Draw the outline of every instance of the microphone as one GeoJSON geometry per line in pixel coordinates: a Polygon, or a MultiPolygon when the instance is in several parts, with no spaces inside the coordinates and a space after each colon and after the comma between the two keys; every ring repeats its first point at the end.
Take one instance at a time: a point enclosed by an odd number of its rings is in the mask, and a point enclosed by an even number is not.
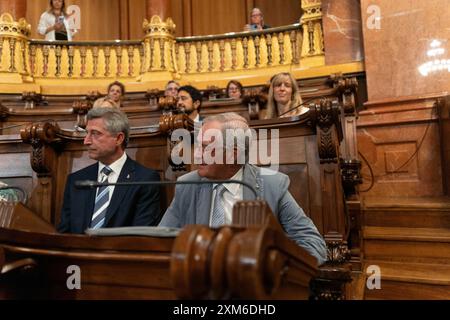
{"type": "MultiPolygon", "coordinates": [[[[13,186],[2,185],[1,187],[0,185],[0,191],[3,190],[16,190],[20,192],[21,194],[21,200],[18,196],[20,202],[21,202],[25,203],[28,197],[27,192],[23,189],[21,187],[13,186]]],[[[14,196],[15,195],[7,195],[11,198],[7,200],[13,200],[14,196]]]]}
{"type": "Polygon", "coordinates": [[[297,109],[302,106],[312,101],[317,99],[317,97],[313,97],[315,98],[311,98],[294,107],[291,108],[284,112],[280,115],[277,117],[280,117],[296,109],[297,109]]]}
{"type": "Polygon", "coordinates": [[[91,181],[93,180],[80,180],[75,182],[75,187],[79,189],[91,189],[103,186],[131,186],[154,185],[178,185],[182,184],[186,185],[190,185],[197,184],[195,185],[204,184],[239,184],[244,186],[251,190],[256,200],[260,200],[260,199],[254,187],[248,183],[243,181],[237,180],[219,180],[197,181],[148,181],[118,182],[114,183],[91,181]]]}

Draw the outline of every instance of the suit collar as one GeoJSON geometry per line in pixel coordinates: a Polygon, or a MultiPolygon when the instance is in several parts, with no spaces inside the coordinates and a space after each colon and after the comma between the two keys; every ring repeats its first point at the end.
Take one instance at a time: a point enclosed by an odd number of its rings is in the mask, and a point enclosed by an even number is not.
{"type": "MultiPolygon", "coordinates": [[[[112,217],[117,213],[124,198],[126,194],[130,189],[126,187],[120,187],[116,186],[112,195],[111,198],[106,215],[105,220],[104,226],[107,226],[112,217]]],[[[134,181],[135,179],[135,162],[127,157],[124,165],[123,166],[118,179],[117,182],[121,182],[134,181]]]]}
{"type": "MultiPolygon", "coordinates": [[[[213,188],[212,185],[204,184],[199,187],[197,195],[198,199],[194,203],[201,204],[196,211],[196,219],[195,223],[198,224],[209,225],[212,197],[212,192],[213,188]]],[[[202,179],[202,181],[206,181],[209,179],[202,179]]]]}
{"type": "MultiPolygon", "coordinates": [[[[257,167],[250,164],[245,164],[244,167],[243,177],[243,181],[244,181],[251,185],[255,190],[258,196],[258,197],[263,198],[263,185],[262,180],[260,176],[260,169],[257,167]]],[[[244,186],[243,193],[243,200],[255,200],[255,198],[253,192],[248,188],[244,186]]]]}
{"type": "MultiPolygon", "coordinates": [[[[92,188],[94,189],[83,190],[84,212],[85,212],[84,217],[82,223],[82,231],[89,227],[91,221],[95,203],[96,188],[92,188]]],[[[99,163],[98,162],[86,168],[85,179],[96,181],[97,180],[99,163]]]]}
{"type": "MultiPolygon", "coordinates": [[[[195,223],[200,224],[209,225],[210,214],[211,210],[212,197],[213,185],[204,184],[199,186],[198,191],[196,195],[195,203],[201,204],[196,211],[196,219],[195,223]]],[[[243,168],[243,176],[242,180],[248,183],[254,187],[259,197],[262,198],[263,192],[263,186],[262,181],[260,175],[260,171],[258,167],[249,164],[245,164],[243,168]]],[[[247,188],[248,187],[243,186],[243,200],[255,200],[253,192],[247,188]]],[[[210,179],[204,178],[200,178],[201,181],[207,181],[210,179]]]]}

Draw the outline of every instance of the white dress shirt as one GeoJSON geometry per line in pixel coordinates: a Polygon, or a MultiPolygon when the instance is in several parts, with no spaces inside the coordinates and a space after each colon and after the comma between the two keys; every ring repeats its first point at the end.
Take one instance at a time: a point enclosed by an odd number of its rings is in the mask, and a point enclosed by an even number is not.
{"type": "MultiPolygon", "coordinates": [[[[55,40],[55,30],[50,31],[47,33],[45,33],[48,27],[55,25],[56,21],[56,16],[46,11],[41,15],[39,22],[38,29],[38,33],[44,36],[45,36],[45,40],[50,41],[55,40]]],[[[77,31],[74,27],[70,21],[73,21],[72,20],[64,18],[63,22],[67,32],[67,35],[68,41],[72,41],[73,36],[77,31]]]]}
{"type": "MultiPolygon", "coordinates": [[[[120,175],[122,169],[127,159],[127,156],[125,152],[124,152],[122,156],[117,160],[110,165],[108,166],[112,171],[108,176],[108,182],[111,183],[116,183],[120,175]]],[[[104,179],[104,174],[101,172],[106,165],[100,162],[99,163],[98,172],[98,176],[97,181],[100,182],[104,179]]],[[[114,191],[115,187],[116,186],[109,186],[109,190],[110,198],[108,202],[108,206],[114,191]]]]}
{"type": "MultiPolygon", "coordinates": [[[[243,199],[243,186],[240,184],[236,184],[222,184],[225,188],[222,197],[224,205],[225,217],[224,221],[227,226],[232,223],[232,217],[233,207],[236,202],[243,199]]],[[[214,187],[212,195],[209,224],[211,225],[211,220],[214,206],[214,202],[216,194],[216,188],[217,184],[213,184],[214,187]]],[[[243,168],[241,168],[234,176],[229,179],[232,180],[237,180],[242,181],[243,175],[243,168]]]]}

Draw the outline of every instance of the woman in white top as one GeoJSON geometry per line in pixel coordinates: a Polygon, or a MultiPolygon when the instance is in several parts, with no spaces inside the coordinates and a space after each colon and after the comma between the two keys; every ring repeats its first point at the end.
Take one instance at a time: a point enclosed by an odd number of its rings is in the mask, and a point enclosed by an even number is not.
{"type": "Polygon", "coordinates": [[[70,15],[66,13],[65,2],[64,0],[50,0],[50,9],[42,14],[40,18],[38,29],[39,34],[44,35],[46,40],[66,40],[71,41],[76,31],[71,24],[69,19],[70,15]]]}

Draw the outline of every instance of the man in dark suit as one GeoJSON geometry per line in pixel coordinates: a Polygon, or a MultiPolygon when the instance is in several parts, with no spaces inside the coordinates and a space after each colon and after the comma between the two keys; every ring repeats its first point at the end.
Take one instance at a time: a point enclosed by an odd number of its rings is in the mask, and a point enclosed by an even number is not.
{"type": "Polygon", "coordinates": [[[146,226],[155,225],[159,222],[160,216],[159,197],[160,199],[159,187],[145,186],[111,186],[85,190],[75,188],[74,183],[80,180],[92,180],[111,183],[120,182],[145,181],[156,181],[160,179],[158,173],[139,164],[127,156],[125,150],[129,137],[129,124],[126,115],[118,109],[112,108],[92,108],[87,115],[88,122],[86,129],[87,134],[83,143],[88,146],[88,154],[91,159],[96,159],[97,163],[69,175],[67,179],[61,216],[61,221],[57,231],[64,233],[83,233],[88,228],[95,229],[109,227],[134,226],[146,226]]]}

